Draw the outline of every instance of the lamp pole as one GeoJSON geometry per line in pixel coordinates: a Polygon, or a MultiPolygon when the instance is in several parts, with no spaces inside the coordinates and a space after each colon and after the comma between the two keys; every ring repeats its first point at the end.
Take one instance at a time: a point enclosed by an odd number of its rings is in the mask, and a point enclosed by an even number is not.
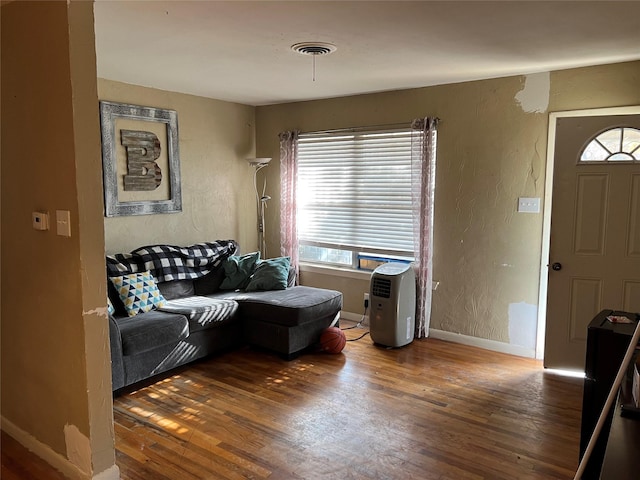
{"type": "Polygon", "coordinates": [[[265,224],[264,225],[266,202],[272,198],[265,194],[266,190],[266,178],[265,180],[262,195],[260,197],[257,186],[257,175],[258,171],[267,166],[271,158],[254,158],[246,160],[255,168],[253,176],[253,181],[254,191],[256,199],[257,217],[258,243],[261,258],[266,258],[267,254],[266,247],[265,224]]]}

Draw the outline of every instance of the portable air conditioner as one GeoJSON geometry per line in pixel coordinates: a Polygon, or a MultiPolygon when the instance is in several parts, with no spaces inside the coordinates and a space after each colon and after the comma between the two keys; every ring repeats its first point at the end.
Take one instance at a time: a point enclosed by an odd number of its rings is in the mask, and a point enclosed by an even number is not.
{"type": "Polygon", "coordinates": [[[415,319],[416,284],[415,275],[412,265],[398,262],[390,262],[377,267],[372,273],[370,285],[370,334],[373,341],[378,344],[391,347],[399,347],[411,343],[414,337],[415,319]]]}

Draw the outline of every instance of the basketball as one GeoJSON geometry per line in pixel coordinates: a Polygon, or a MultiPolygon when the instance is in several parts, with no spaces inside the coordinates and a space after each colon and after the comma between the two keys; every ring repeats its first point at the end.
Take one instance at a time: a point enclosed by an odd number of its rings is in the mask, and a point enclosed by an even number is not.
{"type": "Polygon", "coordinates": [[[329,327],[323,331],[320,338],[320,346],[322,351],[333,354],[337,354],[342,351],[346,344],[346,337],[344,333],[340,328],[336,327],[329,327]]]}

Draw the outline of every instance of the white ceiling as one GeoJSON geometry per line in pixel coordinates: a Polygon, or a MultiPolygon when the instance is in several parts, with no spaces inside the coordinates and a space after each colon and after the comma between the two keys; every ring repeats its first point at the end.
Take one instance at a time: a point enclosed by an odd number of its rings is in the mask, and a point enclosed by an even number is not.
{"type": "Polygon", "coordinates": [[[131,1],[96,0],[95,21],[98,76],[102,78],[251,105],[262,105],[436,85],[640,59],[640,1],[553,1],[549,2],[509,1],[487,2],[367,1],[131,1]],[[312,41],[331,42],[339,49],[330,55],[316,57],[316,79],[312,79],[313,57],[294,53],[290,48],[294,43],[312,41]]]}

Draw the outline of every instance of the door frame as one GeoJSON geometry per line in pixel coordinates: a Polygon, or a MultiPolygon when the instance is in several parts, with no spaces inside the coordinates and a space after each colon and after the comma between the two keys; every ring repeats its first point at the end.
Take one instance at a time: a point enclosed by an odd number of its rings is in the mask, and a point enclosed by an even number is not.
{"type": "Polygon", "coordinates": [[[542,240],[539,290],[536,353],[536,359],[544,360],[547,303],[548,285],[548,271],[550,250],[551,218],[555,157],[554,158],[556,135],[556,123],[559,118],[572,117],[604,116],[615,115],[633,115],[640,114],[640,106],[632,106],[600,108],[553,112],[549,113],[547,149],[547,155],[543,207],[543,217],[542,240]]]}

